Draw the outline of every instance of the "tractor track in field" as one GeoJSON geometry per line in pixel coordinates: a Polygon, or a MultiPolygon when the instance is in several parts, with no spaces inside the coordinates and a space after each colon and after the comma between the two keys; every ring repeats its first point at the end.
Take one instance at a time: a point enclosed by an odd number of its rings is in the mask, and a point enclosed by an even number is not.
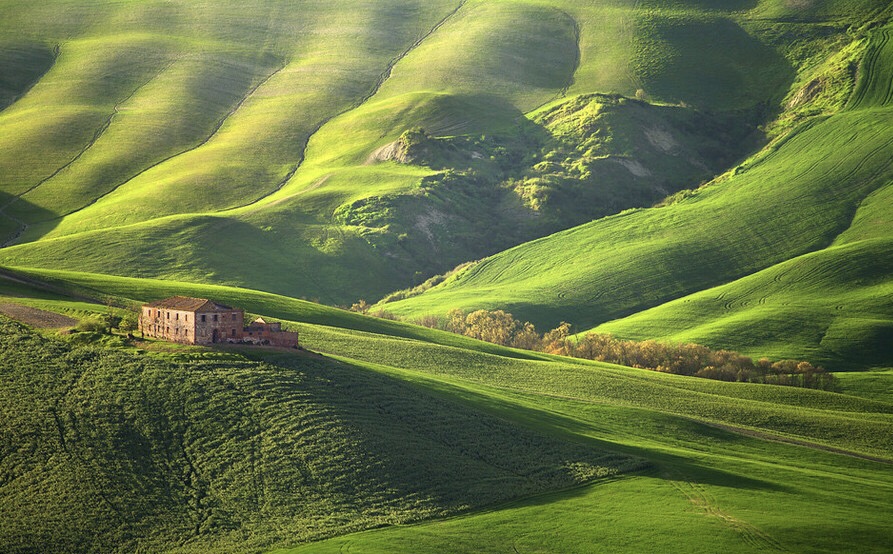
{"type": "MultiPolygon", "coordinates": [[[[890,31],[886,30],[881,30],[876,34],[879,38],[878,42],[870,45],[870,50],[865,58],[861,69],[862,75],[850,101],[847,105],[848,110],[858,109],[862,107],[871,107],[862,105],[872,88],[875,82],[883,78],[883,72],[877,68],[878,61],[882,56],[890,38],[890,31]]],[[[880,102],[880,106],[885,106],[890,103],[893,93],[893,83],[889,83],[886,88],[883,101],[880,102]]]]}
{"type": "Polygon", "coordinates": [[[689,479],[675,468],[672,472],[666,471],[664,477],[670,485],[688,499],[692,505],[703,512],[705,516],[718,519],[727,526],[740,535],[743,541],[758,551],[774,551],[783,552],[787,551],[779,542],[756,527],[725,512],[719,508],[715,500],[706,488],[701,484],[689,479]]]}
{"type": "Polygon", "coordinates": [[[341,111],[326,117],[321,120],[311,129],[303,143],[296,163],[292,165],[284,178],[278,182],[274,188],[251,201],[228,209],[232,210],[246,208],[258,204],[281,190],[292,178],[304,163],[310,142],[313,138],[323,127],[334,119],[361,107],[374,97],[391,77],[394,67],[422,44],[442,27],[455,17],[466,4],[468,0],[460,0],[457,6],[402,52],[390,60],[370,90],[353,104],[341,111]]]}

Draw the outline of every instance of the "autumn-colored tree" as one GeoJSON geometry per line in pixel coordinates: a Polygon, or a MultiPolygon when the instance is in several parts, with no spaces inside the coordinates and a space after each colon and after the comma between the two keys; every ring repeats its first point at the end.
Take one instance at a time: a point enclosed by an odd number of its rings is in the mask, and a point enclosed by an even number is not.
{"type": "Polygon", "coordinates": [[[531,322],[525,322],[516,332],[511,342],[511,346],[518,348],[529,350],[540,350],[542,347],[542,340],[535,327],[531,322]]]}
{"type": "Polygon", "coordinates": [[[466,326],[465,335],[474,338],[501,345],[510,345],[519,324],[512,316],[512,314],[499,310],[491,312],[486,310],[478,310],[467,315],[465,322],[466,326]]]}
{"type": "Polygon", "coordinates": [[[466,315],[461,309],[453,308],[447,312],[445,327],[447,331],[458,334],[465,334],[466,326],[466,315]]]}
{"type": "Polygon", "coordinates": [[[365,299],[360,299],[359,301],[351,305],[350,310],[351,311],[363,314],[367,314],[371,307],[365,299]]]}
{"type": "Polygon", "coordinates": [[[566,322],[561,322],[558,326],[545,334],[542,341],[544,351],[548,353],[560,355],[573,356],[574,350],[574,343],[570,340],[571,330],[571,325],[566,322]]]}

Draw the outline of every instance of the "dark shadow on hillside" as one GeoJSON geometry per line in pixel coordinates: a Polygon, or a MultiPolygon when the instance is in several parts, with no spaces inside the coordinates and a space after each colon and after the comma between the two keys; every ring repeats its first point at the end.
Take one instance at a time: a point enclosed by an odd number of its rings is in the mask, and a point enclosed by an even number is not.
{"type": "MultiPolygon", "coordinates": [[[[597,439],[589,436],[595,428],[575,419],[545,410],[538,410],[477,393],[461,387],[430,381],[422,382],[416,381],[411,385],[401,382],[402,386],[413,388],[422,388],[428,394],[450,403],[462,404],[477,412],[485,413],[527,428],[536,433],[545,435],[557,440],[583,444],[602,452],[616,453],[645,461],[646,465],[639,469],[646,469],[650,475],[677,480],[681,476],[698,483],[741,489],[782,491],[787,489],[775,483],[723,471],[703,466],[684,457],[640,447],[597,439]]],[[[720,441],[731,444],[758,440],[680,417],[680,421],[687,427],[695,427],[698,435],[710,441],[720,441]]],[[[351,372],[369,372],[366,368],[345,366],[351,372]]],[[[380,375],[376,378],[391,379],[380,375]]]]}
{"type": "MultiPolygon", "coordinates": [[[[472,447],[467,441],[499,440],[493,433],[498,429],[524,437],[525,449],[517,450],[512,441],[504,444],[506,451],[527,459],[527,463],[540,464],[551,458],[529,449],[537,445],[554,444],[549,447],[562,454],[574,453],[585,458],[587,451],[598,456],[613,455],[623,472],[647,470],[649,475],[676,480],[682,478],[699,483],[740,489],[785,491],[783,486],[766,481],[706,467],[683,457],[644,448],[590,438],[593,427],[553,412],[532,409],[457,387],[431,382],[431,387],[415,382],[411,384],[361,367],[343,364],[326,370],[327,376],[349,383],[348,396],[364,405],[375,406],[390,405],[397,398],[405,404],[399,411],[390,409],[385,412],[418,433],[434,433],[429,425],[419,425],[419,414],[429,412],[421,419],[428,419],[434,405],[447,410],[455,410],[483,425],[490,436],[485,439],[468,430],[464,437],[465,442],[458,441],[452,445],[467,455],[472,447]],[[377,398],[375,390],[406,391],[392,398],[377,398]],[[500,427],[509,422],[511,427],[500,427]]],[[[754,440],[734,433],[687,420],[686,424],[696,426],[699,434],[706,438],[731,443],[754,440]]],[[[477,447],[491,448],[500,445],[479,443],[477,447]]],[[[278,359],[278,365],[287,366],[292,362],[278,359]]],[[[396,454],[384,450],[379,455],[390,457],[396,454]]],[[[434,418],[429,421],[441,425],[445,420],[434,418]]],[[[497,452],[483,455],[505,454],[497,448],[497,452]]],[[[337,390],[330,387],[324,390],[329,393],[337,390]]],[[[395,460],[394,465],[399,467],[403,463],[395,460]]],[[[520,467],[513,467],[512,472],[517,473],[520,467]]],[[[434,441],[444,443],[439,436],[434,441]]],[[[480,453],[471,457],[480,459],[480,453]]],[[[330,396],[334,403],[338,397],[330,396]]]]}
{"type": "Polygon", "coordinates": [[[0,112],[8,107],[28,92],[49,70],[53,66],[58,52],[44,45],[38,44],[2,44],[0,48],[0,112]]]}
{"type": "Polygon", "coordinates": [[[722,17],[679,20],[651,13],[641,16],[642,35],[637,39],[640,58],[636,71],[646,92],[656,98],[675,103],[681,102],[700,109],[715,111],[730,110],[749,110],[753,112],[754,124],[762,123],[772,115],[770,106],[792,83],[796,73],[790,63],[775,50],[748,33],[734,21],[722,17]]]}
{"type": "MultiPolygon", "coordinates": [[[[0,190],[0,248],[17,244],[29,226],[24,220],[25,216],[29,221],[34,220],[42,221],[56,218],[56,214],[0,190]]],[[[55,223],[51,222],[43,225],[55,226],[55,223]]]]}

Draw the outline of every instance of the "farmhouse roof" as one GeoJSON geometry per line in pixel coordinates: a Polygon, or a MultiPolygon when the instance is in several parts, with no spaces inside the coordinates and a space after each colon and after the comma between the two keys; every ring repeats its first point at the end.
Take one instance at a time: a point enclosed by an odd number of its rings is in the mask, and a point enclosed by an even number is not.
{"type": "Polygon", "coordinates": [[[179,296],[176,296],[153,302],[145,305],[149,307],[195,312],[228,311],[233,310],[233,308],[207,299],[179,296]]]}

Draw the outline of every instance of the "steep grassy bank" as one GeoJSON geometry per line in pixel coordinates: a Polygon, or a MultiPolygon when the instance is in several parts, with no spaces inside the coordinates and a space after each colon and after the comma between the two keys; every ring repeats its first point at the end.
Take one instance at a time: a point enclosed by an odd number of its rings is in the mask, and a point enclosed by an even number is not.
{"type": "Polygon", "coordinates": [[[566,487],[642,466],[642,461],[553,438],[434,397],[400,381],[350,365],[316,357],[250,352],[253,362],[238,353],[188,352],[163,358],[95,348],[71,349],[59,341],[43,339],[2,317],[2,438],[4,482],[0,488],[0,537],[4,550],[127,551],[142,549],[157,551],[256,551],[272,545],[312,540],[353,530],[448,515],[539,491],[566,487]]]}

